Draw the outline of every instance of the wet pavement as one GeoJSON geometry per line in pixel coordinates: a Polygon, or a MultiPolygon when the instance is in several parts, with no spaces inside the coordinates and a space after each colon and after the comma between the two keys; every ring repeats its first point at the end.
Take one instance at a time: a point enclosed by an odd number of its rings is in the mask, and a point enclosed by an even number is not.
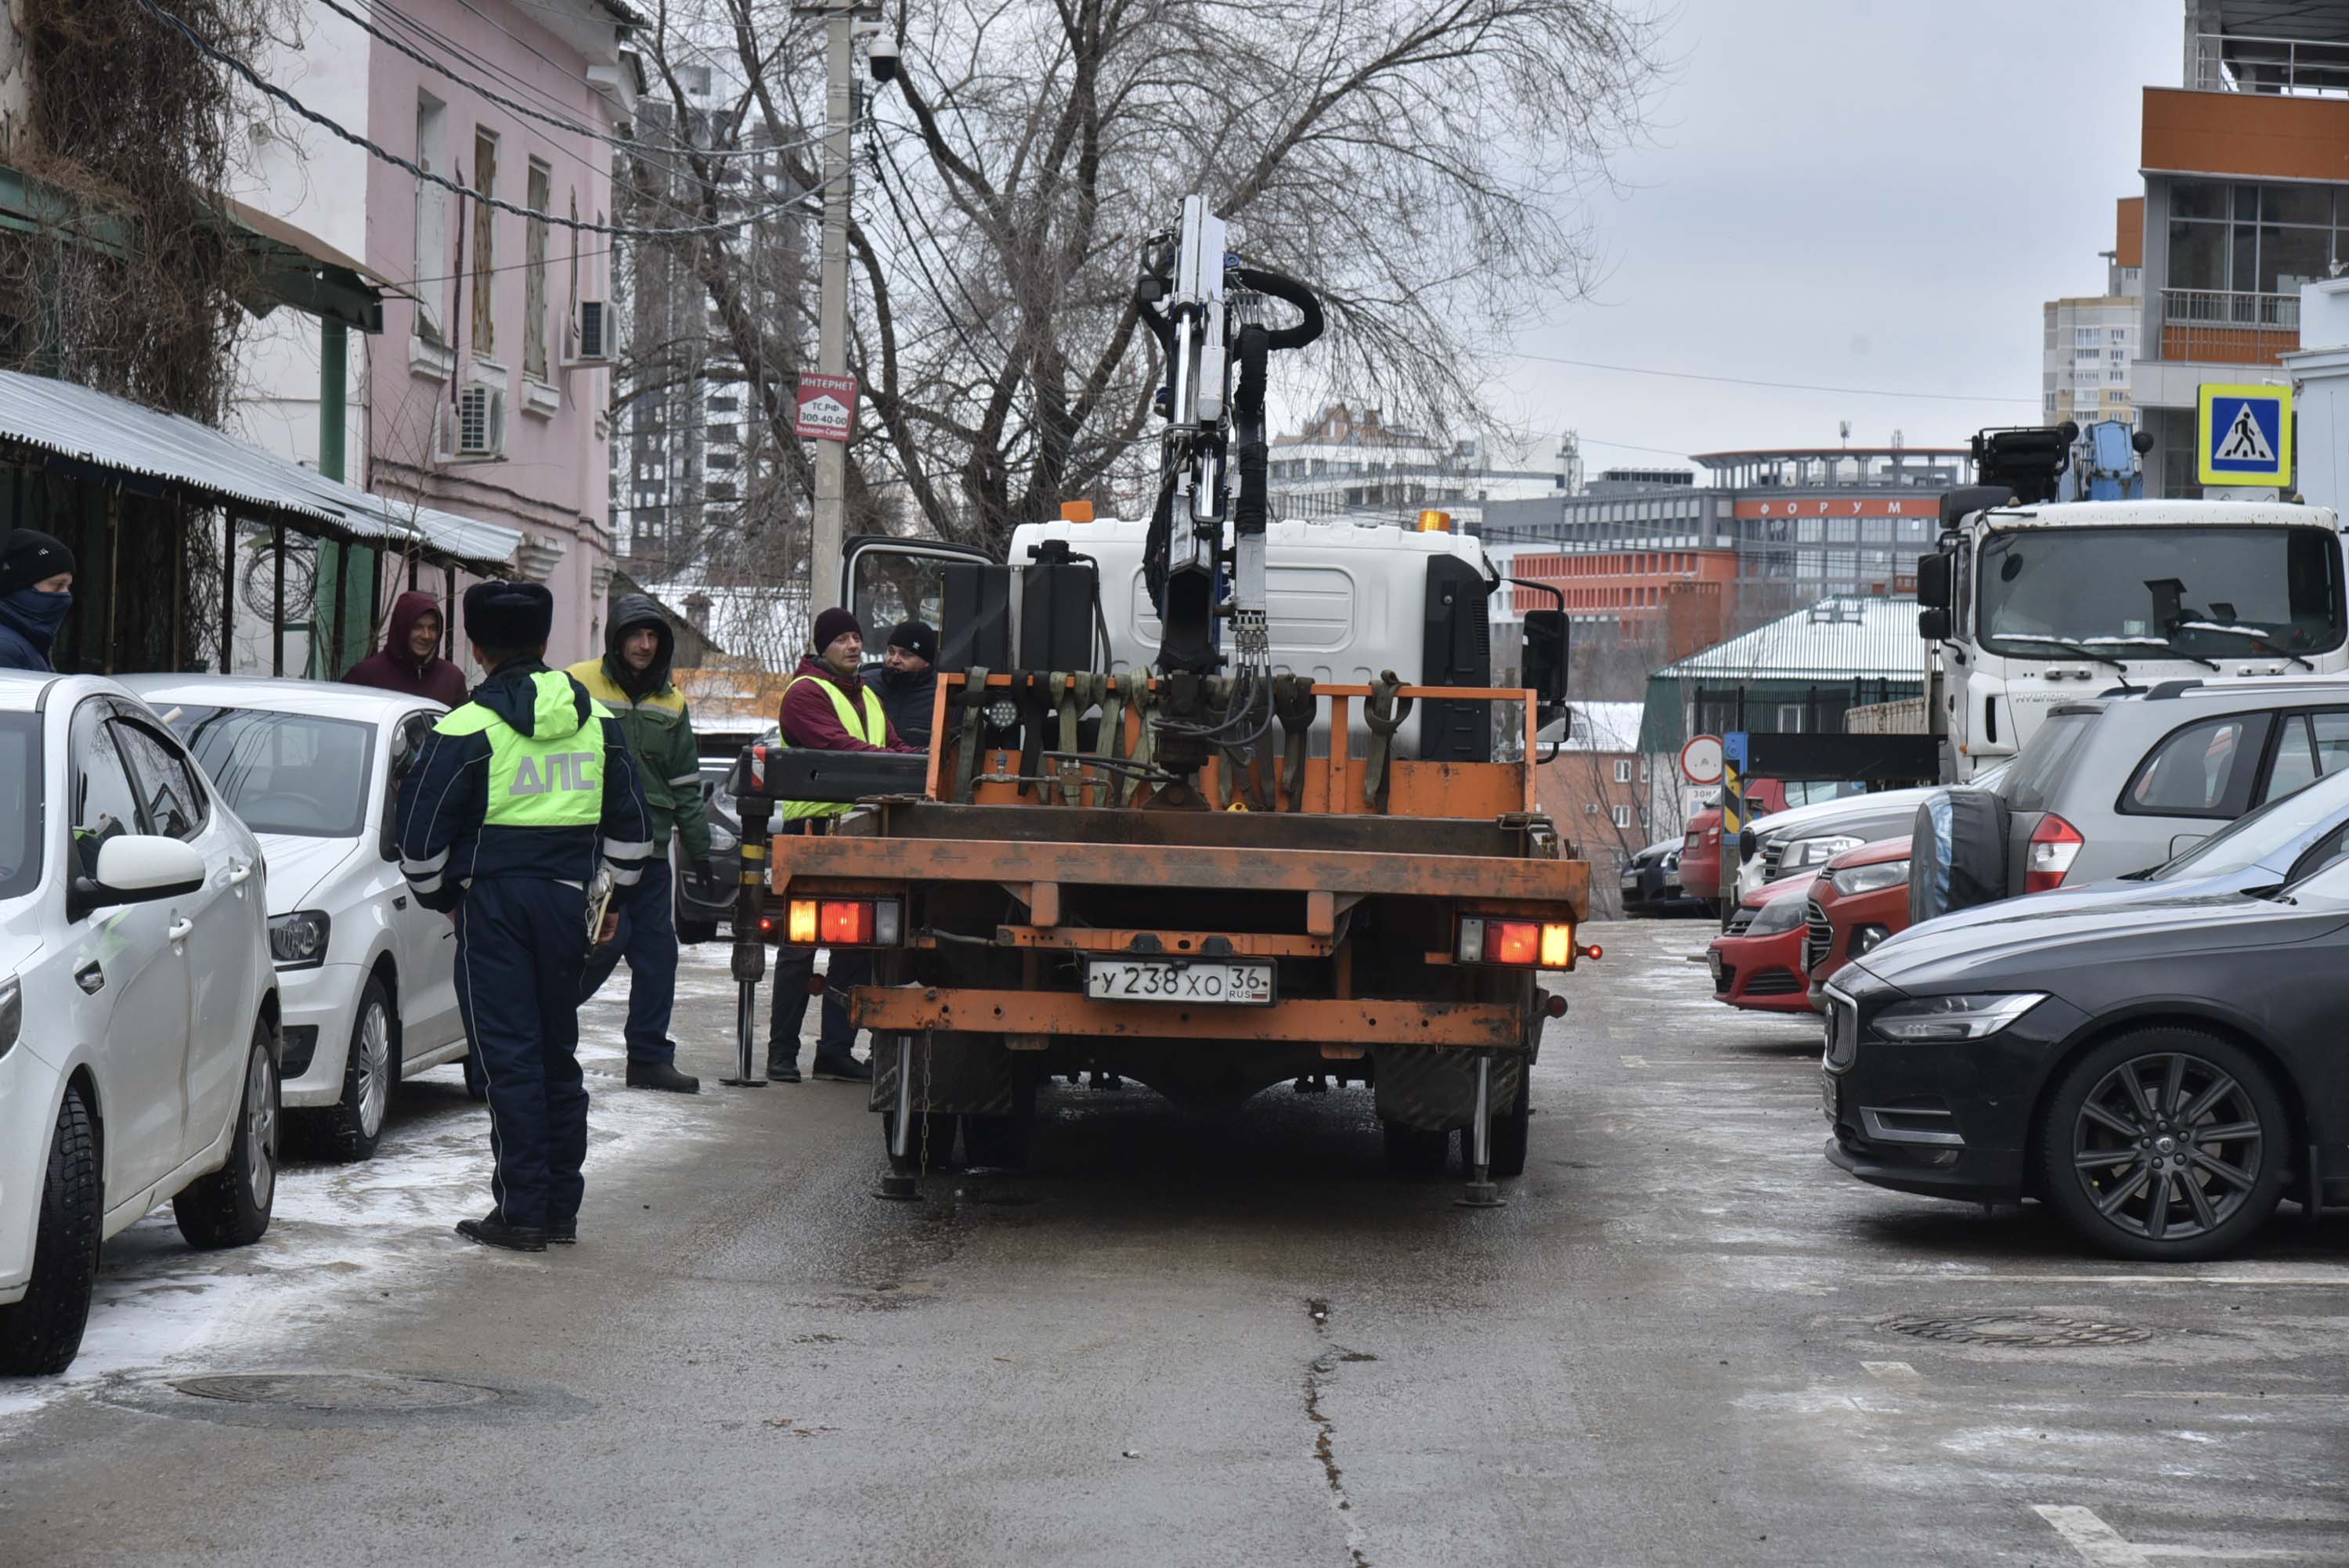
{"type": "MultiPolygon", "coordinates": [[[[1366,1092],[1269,1093],[1223,1119],[1181,1112],[1143,1088],[1050,1090],[1029,1173],[932,1173],[919,1205],[877,1202],[881,1138],[858,1087],[818,1083],[677,1099],[620,1089],[616,1034],[625,974],[589,1016],[596,1140],[580,1247],[527,1258],[468,1249],[446,1227],[484,1206],[485,1120],[446,1072],[409,1088],[374,1164],[288,1171],[271,1236],[243,1253],[191,1254],[160,1215],[112,1242],[85,1360],[63,1381],[0,1387],[0,1564],[178,1563],[1513,1564],[2349,1563],[2349,1223],[2284,1214],[2249,1254],[2222,1264],[2152,1268],[2085,1254],[2036,1209],[1992,1212],[1868,1190],[1825,1164],[1815,1025],[1720,1009],[1697,965],[1702,924],[1594,926],[1607,958],[1558,979],[1573,1006],[1546,1034],[1528,1170],[1493,1212],[1454,1208],[1459,1181],[1389,1177],[1366,1092]]],[[[684,1065],[711,1081],[730,1065],[731,988],[718,946],[696,952],[680,995],[684,1065]]]]}

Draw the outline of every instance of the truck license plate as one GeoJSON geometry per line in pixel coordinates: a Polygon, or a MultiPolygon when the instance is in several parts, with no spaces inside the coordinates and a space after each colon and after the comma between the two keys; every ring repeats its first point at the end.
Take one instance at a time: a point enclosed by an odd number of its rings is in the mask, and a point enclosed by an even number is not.
{"type": "Polygon", "coordinates": [[[1084,991],[1089,999],[1254,1006],[1268,1006],[1273,1004],[1274,965],[1269,961],[1096,958],[1087,963],[1084,991]]]}

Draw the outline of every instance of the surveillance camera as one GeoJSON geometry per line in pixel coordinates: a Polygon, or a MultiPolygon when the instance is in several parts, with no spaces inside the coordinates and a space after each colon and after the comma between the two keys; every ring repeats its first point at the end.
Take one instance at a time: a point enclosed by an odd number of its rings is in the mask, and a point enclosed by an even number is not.
{"type": "Polygon", "coordinates": [[[877,36],[869,44],[867,52],[868,65],[873,78],[877,82],[885,83],[894,79],[897,74],[899,57],[896,42],[885,36],[877,36]]]}

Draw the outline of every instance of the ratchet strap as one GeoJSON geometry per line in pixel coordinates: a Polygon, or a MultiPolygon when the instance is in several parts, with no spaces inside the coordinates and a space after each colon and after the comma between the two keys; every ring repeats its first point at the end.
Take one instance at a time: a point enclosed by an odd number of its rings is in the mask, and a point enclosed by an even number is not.
{"type": "Polygon", "coordinates": [[[990,671],[976,665],[968,671],[963,694],[962,732],[954,788],[954,799],[960,803],[971,803],[975,764],[985,745],[985,713],[989,702],[985,692],[990,671]]]}
{"type": "Polygon", "coordinates": [[[1284,750],[1278,786],[1286,797],[1286,810],[1300,811],[1310,732],[1318,707],[1309,677],[1283,674],[1274,678],[1273,698],[1275,713],[1284,734],[1284,750]]]}
{"type": "MultiPolygon", "coordinates": [[[[1143,772],[1154,765],[1156,750],[1155,735],[1152,721],[1153,694],[1147,669],[1133,668],[1117,678],[1117,685],[1125,707],[1131,709],[1136,717],[1136,738],[1128,760],[1135,766],[1133,770],[1122,770],[1114,784],[1114,802],[1123,807],[1142,779],[1143,772]]],[[[1123,725],[1121,721],[1117,740],[1120,749],[1123,745],[1123,725]]]]}
{"type": "Polygon", "coordinates": [[[1387,809],[1392,756],[1392,738],[1411,711],[1414,699],[1397,697],[1401,683],[1391,669],[1371,683],[1371,694],[1364,705],[1365,720],[1371,736],[1363,779],[1366,802],[1382,814],[1387,809]]]}

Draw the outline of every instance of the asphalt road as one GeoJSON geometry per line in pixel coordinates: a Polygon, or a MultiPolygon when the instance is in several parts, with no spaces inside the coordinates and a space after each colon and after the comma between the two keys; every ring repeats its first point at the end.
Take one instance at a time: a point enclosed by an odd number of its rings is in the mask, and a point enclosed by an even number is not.
{"type": "MultiPolygon", "coordinates": [[[[1052,1091],[1029,1175],[932,1175],[921,1205],[875,1202],[882,1148],[860,1089],[819,1083],[672,1100],[616,1087],[616,993],[596,1004],[596,1146],[580,1247],[528,1258],[467,1248],[446,1227],[483,1204],[481,1119],[444,1075],[411,1088],[384,1153],[368,1168],[292,1170],[272,1235],[245,1253],[195,1257],[158,1218],[114,1242],[86,1362],[61,1383],[0,1388],[0,1564],[711,1563],[1416,1565],[2349,1563],[2349,1224],[2285,1216],[2245,1259],[2158,1269],[2085,1255],[2035,1210],[1990,1213],[1864,1189],[1822,1161],[1816,1029],[1715,1007],[1694,965],[1703,928],[1677,923],[1599,930],[1607,958],[1563,979],[1574,1008],[1546,1037],[1529,1170],[1497,1212],[1454,1208],[1457,1182],[1387,1177],[1365,1093],[1268,1094],[1226,1122],[1195,1120],[1142,1089],[1052,1091]],[[2065,1320],[2082,1345],[1977,1344],[1899,1333],[1892,1323],[2022,1314],[2065,1320]],[[200,1378],[264,1373],[305,1403],[238,1403],[200,1378]]],[[[731,1014],[721,949],[703,949],[688,975],[679,1030],[690,1068],[723,1071],[731,1014]]]]}

